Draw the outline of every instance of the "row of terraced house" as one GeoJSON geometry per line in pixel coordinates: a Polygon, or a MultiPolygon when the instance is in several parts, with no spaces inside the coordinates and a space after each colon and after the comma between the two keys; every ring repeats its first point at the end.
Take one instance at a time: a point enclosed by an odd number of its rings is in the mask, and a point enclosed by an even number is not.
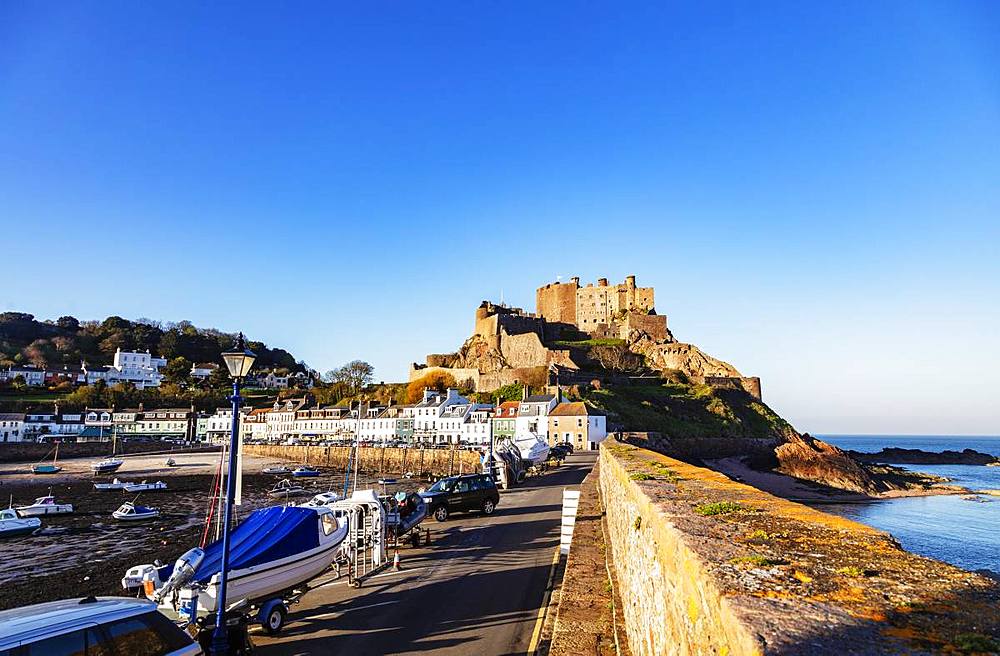
{"type": "MultiPolygon", "coordinates": [[[[420,402],[410,405],[363,403],[349,407],[311,405],[310,397],[282,400],[267,408],[240,411],[239,427],[244,441],[275,443],[320,443],[360,441],[375,444],[453,445],[488,446],[491,440],[536,436],[551,443],[569,442],[577,449],[593,449],[607,435],[606,416],[582,402],[569,402],[552,394],[525,396],[522,400],[504,402],[499,405],[473,402],[451,389],[441,392],[426,390],[420,402]]],[[[201,413],[192,408],[88,408],[83,411],[61,412],[57,403],[51,412],[0,413],[0,442],[43,441],[108,441],[114,438],[130,440],[165,440],[179,442],[221,442],[230,438],[233,410],[221,407],[213,413],[201,413]]]]}
{"type": "Polygon", "coordinates": [[[426,390],[420,402],[410,405],[363,403],[350,406],[310,406],[308,397],[277,402],[272,407],[249,411],[241,418],[242,433],[245,440],[274,443],[315,443],[359,441],[376,444],[466,445],[484,448],[494,439],[536,436],[550,443],[569,442],[578,449],[594,449],[607,435],[606,417],[602,412],[581,402],[570,403],[554,394],[526,395],[522,400],[503,402],[499,406],[471,401],[452,388],[442,392],[426,390]]]}

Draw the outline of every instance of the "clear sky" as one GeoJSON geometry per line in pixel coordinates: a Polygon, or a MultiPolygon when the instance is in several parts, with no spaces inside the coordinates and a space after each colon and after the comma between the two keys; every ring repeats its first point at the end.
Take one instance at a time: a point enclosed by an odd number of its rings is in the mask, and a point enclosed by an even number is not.
{"type": "Polygon", "coordinates": [[[0,309],[28,311],[42,318],[149,317],[248,332],[325,370],[357,357],[373,362],[379,379],[398,380],[426,353],[454,350],[471,333],[473,308],[486,297],[534,309],[534,288],[559,276],[619,280],[629,273],[657,290],[657,306],[676,335],[762,379],[765,399],[802,431],[1000,434],[1000,3],[906,2],[768,3],[267,3],[5,2],[0,5],[0,309]]]}

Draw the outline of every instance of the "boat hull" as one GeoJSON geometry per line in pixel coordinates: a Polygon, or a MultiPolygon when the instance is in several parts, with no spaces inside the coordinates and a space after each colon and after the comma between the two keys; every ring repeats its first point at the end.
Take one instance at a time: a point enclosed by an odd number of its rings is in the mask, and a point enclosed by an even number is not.
{"type": "MultiPolygon", "coordinates": [[[[227,587],[227,606],[244,599],[254,601],[274,597],[281,593],[301,585],[320,575],[332,564],[347,534],[346,526],[338,529],[340,536],[307,552],[297,554],[274,562],[230,572],[227,587]]],[[[219,588],[218,575],[215,575],[204,591],[199,594],[198,601],[199,612],[213,613],[216,609],[217,597],[219,588]]]]}
{"type": "Polygon", "coordinates": [[[73,514],[73,506],[70,504],[53,504],[48,506],[33,507],[29,506],[25,507],[18,507],[16,512],[23,517],[35,517],[48,515],[73,514]]]}
{"type": "Polygon", "coordinates": [[[94,474],[100,475],[111,474],[116,472],[124,463],[119,463],[117,464],[109,464],[107,465],[95,464],[91,466],[91,469],[94,474]]]}
{"type": "Polygon", "coordinates": [[[315,472],[311,471],[305,472],[297,471],[292,472],[292,476],[299,478],[303,478],[318,477],[320,474],[320,472],[315,472]]]}
{"type": "Polygon", "coordinates": [[[30,534],[41,527],[41,522],[37,519],[28,519],[26,520],[5,520],[0,523],[0,538],[16,537],[30,534]]]}
{"type": "Polygon", "coordinates": [[[63,469],[57,466],[51,465],[45,465],[43,466],[36,466],[32,467],[32,473],[39,475],[50,474],[54,474],[59,472],[63,469]]]}
{"type": "Polygon", "coordinates": [[[117,520],[127,522],[140,522],[145,521],[159,517],[160,513],[159,512],[138,514],[134,513],[122,513],[116,511],[111,514],[117,520]]]}

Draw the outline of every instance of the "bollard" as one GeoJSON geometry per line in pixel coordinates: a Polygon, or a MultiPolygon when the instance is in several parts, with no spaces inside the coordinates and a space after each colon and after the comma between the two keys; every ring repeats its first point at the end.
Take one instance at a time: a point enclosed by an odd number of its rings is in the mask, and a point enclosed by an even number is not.
{"type": "Polygon", "coordinates": [[[401,569],[399,552],[397,547],[394,555],[393,562],[393,569],[397,571],[401,569]]]}

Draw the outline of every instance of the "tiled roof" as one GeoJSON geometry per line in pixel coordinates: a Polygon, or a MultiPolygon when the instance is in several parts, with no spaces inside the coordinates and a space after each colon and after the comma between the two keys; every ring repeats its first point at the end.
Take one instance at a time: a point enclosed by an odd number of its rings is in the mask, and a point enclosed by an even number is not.
{"type": "Polygon", "coordinates": [[[542,395],[536,395],[528,396],[525,400],[525,402],[532,403],[549,402],[553,400],[555,396],[551,394],[546,394],[542,395]]]}
{"type": "Polygon", "coordinates": [[[549,416],[603,416],[606,414],[595,408],[589,406],[583,402],[568,402],[557,405],[549,414],[549,416]]]}

